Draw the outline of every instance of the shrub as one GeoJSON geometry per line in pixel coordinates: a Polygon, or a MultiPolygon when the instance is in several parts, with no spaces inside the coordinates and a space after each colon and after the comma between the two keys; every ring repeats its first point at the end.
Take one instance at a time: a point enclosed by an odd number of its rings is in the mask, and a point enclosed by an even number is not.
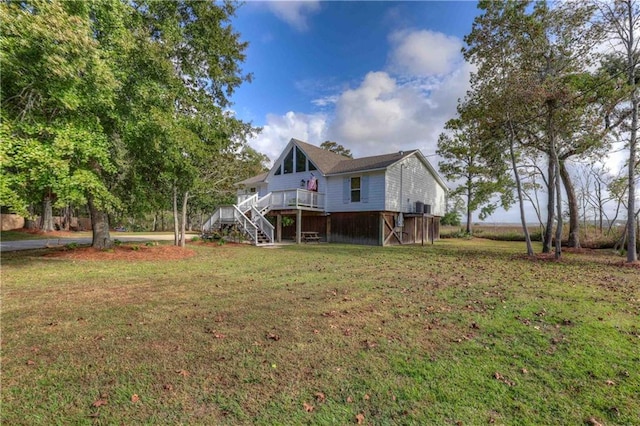
{"type": "Polygon", "coordinates": [[[116,246],[120,246],[122,245],[122,241],[118,239],[114,239],[113,241],[113,245],[116,246]]]}
{"type": "Polygon", "coordinates": [[[441,219],[440,223],[443,225],[447,226],[459,226],[461,225],[461,221],[459,213],[456,211],[446,212],[445,214],[441,219]]]}
{"type": "Polygon", "coordinates": [[[134,251],[138,251],[140,248],[140,246],[136,244],[135,244],[131,246],[131,249],[134,251]]]}

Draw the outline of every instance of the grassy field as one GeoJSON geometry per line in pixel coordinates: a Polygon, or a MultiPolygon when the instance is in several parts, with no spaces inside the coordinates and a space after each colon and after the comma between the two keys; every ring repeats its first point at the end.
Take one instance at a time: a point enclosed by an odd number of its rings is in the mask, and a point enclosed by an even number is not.
{"type": "Polygon", "coordinates": [[[431,246],[387,248],[323,244],[264,248],[229,245],[192,246],[196,256],[180,261],[69,261],[43,256],[44,250],[2,255],[2,404],[0,424],[353,424],[572,424],[637,424],[640,417],[640,269],[620,266],[621,258],[602,254],[564,254],[561,262],[524,259],[522,243],[450,239],[431,246]]]}

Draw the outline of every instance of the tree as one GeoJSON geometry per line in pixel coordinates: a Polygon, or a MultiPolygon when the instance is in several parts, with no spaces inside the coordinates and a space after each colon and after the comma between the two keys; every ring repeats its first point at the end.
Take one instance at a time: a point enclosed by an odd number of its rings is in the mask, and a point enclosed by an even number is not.
{"type": "Polygon", "coordinates": [[[60,204],[92,202],[110,206],[116,202],[101,178],[100,173],[113,171],[102,126],[93,113],[98,109],[110,109],[116,83],[92,36],[92,31],[89,21],[89,9],[85,3],[34,1],[1,3],[0,10],[5,24],[0,38],[1,66],[3,71],[2,100],[3,154],[7,158],[3,162],[2,175],[3,187],[1,203],[21,213],[27,203],[43,201],[42,222],[44,231],[53,230],[52,205],[60,204]]]}
{"type": "MultiPolygon", "coordinates": [[[[526,153],[525,148],[536,148],[547,155],[547,190],[548,194],[545,251],[549,251],[553,224],[556,219],[556,257],[560,257],[562,231],[560,163],[564,142],[578,140],[572,129],[584,129],[582,124],[592,119],[591,110],[586,107],[585,94],[575,76],[584,75],[592,60],[591,50],[599,35],[597,28],[588,25],[594,8],[578,3],[555,3],[552,8],[546,2],[503,2],[481,1],[478,7],[484,11],[474,22],[472,31],[465,39],[469,47],[465,51],[465,57],[479,67],[472,79],[473,94],[479,104],[492,105],[486,109],[488,128],[508,142],[505,147],[511,155],[516,186],[520,188],[516,162],[520,153],[526,153]]],[[[580,138],[591,143],[593,139],[580,138]]],[[[524,229],[527,224],[522,220],[524,229]]]]}
{"type": "Polygon", "coordinates": [[[638,151],[638,113],[640,102],[638,90],[638,74],[640,66],[640,49],[638,45],[640,34],[638,27],[640,23],[640,4],[634,0],[616,0],[612,2],[597,2],[598,7],[605,26],[609,33],[615,52],[604,65],[614,76],[620,74],[624,77],[625,83],[622,87],[623,95],[617,105],[617,111],[613,111],[611,115],[617,115],[621,130],[627,136],[629,154],[627,162],[627,220],[626,224],[627,240],[627,262],[633,262],[638,260],[636,233],[636,180],[639,173],[640,163],[638,151]]]}
{"type": "Polygon", "coordinates": [[[471,109],[463,106],[460,109],[462,118],[449,120],[445,127],[451,134],[443,133],[439,137],[437,154],[441,156],[444,160],[439,163],[439,167],[445,178],[451,181],[462,180],[461,184],[450,194],[454,197],[459,196],[465,198],[466,210],[466,232],[472,234],[472,213],[480,209],[480,219],[483,219],[495,211],[497,204],[493,199],[494,195],[501,195],[501,204],[507,209],[511,201],[511,187],[512,183],[505,169],[505,165],[499,156],[493,155],[496,151],[490,149],[490,143],[482,138],[476,122],[464,116],[472,114],[471,109]]]}
{"type": "Polygon", "coordinates": [[[349,158],[353,158],[351,151],[340,144],[336,142],[330,141],[328,140],[323,142],[320,146],[321,148],[329,151],[349,158]]]}

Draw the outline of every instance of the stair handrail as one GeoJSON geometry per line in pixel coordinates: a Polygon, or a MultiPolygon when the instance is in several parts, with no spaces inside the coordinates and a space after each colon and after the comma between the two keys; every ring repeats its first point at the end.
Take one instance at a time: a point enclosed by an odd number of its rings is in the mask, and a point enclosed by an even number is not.
{"type": "Polygon", "coordinates": [[[219,220],[220,220],[221,210],[220,208],[217,208],[208,220],[203,224],[202,228],[202,232],[212,231],[211,230],[214,224],[219,220]]]}
{"type": "Polygon", "coordinates": [[[258,210],[259,210],[260,214],[264,216],[271,208],[271,200],[272,194],[270,191],[269,193],[262,197],[257,200],[255,205],[258,210]]]}
{"type": "Polygon", "coordinates": [[[258,242],[258,226],[251,221],[242,211],[237,205],[233,205],[234,210],[235,214],[234,215],[235,221],[241,225],[244,231],[254,242],[256,245],[258,242]]]}
{"type": "Polygon", "coordinates": [[[253,222],[267,237],[270,243],[273,243],[274,239],[274,232],[275,228],[261,213],[255,206],[252,206],[252,216],[253,222]]]}
{"type": "Polygon", "coordinates": [[[239,209],[243,212],[249,211],[251,207],[257,203],[258,199],[258,193],[254,193],[254,194],[240,203],[237,204],[238,209],[239,209]]]}

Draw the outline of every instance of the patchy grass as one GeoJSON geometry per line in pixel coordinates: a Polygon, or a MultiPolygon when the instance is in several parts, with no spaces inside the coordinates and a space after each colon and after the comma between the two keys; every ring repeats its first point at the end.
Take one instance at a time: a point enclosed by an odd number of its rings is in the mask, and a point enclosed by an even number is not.
{"type": "Polygon", "coordinates": [[[370,424],[581,424],[590,419],[605,424],[635,424],[640,416],[640,351],[640,281],[638,269],[619,266],[619,258],[600,253],[564,254],[561,262],[524,259],[522,243],[446,240],[433,246],[387,248],[320,244],[267,249],[236,245],[190,245],[196,256],[180,261],[74,261],[42,256],[46,251],[2,255],[2,424],[347,424],[359,421],[370,424]]]}

